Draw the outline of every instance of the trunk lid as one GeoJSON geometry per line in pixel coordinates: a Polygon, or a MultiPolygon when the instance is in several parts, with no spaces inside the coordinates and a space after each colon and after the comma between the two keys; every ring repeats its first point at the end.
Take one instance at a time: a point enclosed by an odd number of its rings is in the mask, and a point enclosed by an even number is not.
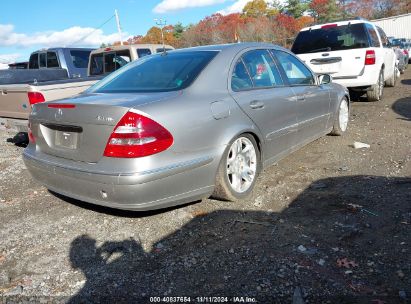
{"type": "Polygon", "coordinates": [[[108,140],[116,125],[129,109],[133,108],[137,109],[146,104],[166,99],[178,94],[178,92],[170,92],[168,93],[130,94],[117,93],[115,94],[93,94],[81,95],[74,98],[38,104],[36,104],[30,117],[31,128],[36,141],[37,149],[44,153],[55,156],[76,161],[81,161],[91,163],[98,162],[102,157],[108,140]]]}

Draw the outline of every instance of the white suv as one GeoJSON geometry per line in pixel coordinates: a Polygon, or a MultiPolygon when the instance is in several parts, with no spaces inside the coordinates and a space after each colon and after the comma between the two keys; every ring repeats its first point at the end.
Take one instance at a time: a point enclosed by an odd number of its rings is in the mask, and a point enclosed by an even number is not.
{"type": "Polygon", "coordinates": [[[398,75],[396,64],[396,56],[384,31],[370,22],[362,19],[357,20],[345,21],[324,24],[303,28],[298,35],[292,47],[292,51],[318,74],[330,74],[335,82],[343,85],[347,87],[352,91],[357,92],[366,93],[369,101],[377,101],[381,99],[383,93],[384,81],[386,86],[395,86],[398,75]]]}

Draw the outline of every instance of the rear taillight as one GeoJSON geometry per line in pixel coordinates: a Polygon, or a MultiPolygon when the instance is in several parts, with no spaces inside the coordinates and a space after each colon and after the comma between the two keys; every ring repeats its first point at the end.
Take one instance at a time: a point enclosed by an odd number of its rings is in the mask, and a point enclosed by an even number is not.
{"type": "Polygon", "coordinates": [[[372,65],[376,63],[376,59],[375,52],[374,50],[368,50],[366,51],[365,60],[365,65],[372,65]]]}
{"type": "Polygon", "coordinates": [[[406,56],[407,55],[409,54],[407,50],[403,50],[403,52],[406,56]]]}
{"type": "Polygon", "coordinates": [[[35,143],[35,138],[32,132],[31,125],[31,124],[29,121],[28,128],[28,132],[29,142],[31,143],[35,143]]]}
{"type": "Polygon", "coordinates": [[[28,92],[28,96],[29,102],[31,105],[35,105],[33,104],[44,102],[45,100],[44,96],[39,92],[28,92]]]}
{"type": "Polygon", "coordinates": [[[151,119],[139,114],[132,112],[127,112],[121,119],[110,136],[103,155],[107,157],[131,158],[142,157],[152,155],[163,151],[169,148],[173,143],[173,138],[169,131],[159,124],[151,119]]]}

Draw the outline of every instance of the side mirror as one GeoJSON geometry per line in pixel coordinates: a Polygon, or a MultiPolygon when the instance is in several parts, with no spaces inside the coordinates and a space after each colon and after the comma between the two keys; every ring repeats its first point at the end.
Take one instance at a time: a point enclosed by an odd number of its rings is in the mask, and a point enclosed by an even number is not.
{"type": "Polygon", "coordinates": [[[318,76],[319,84],[327,84],[332,83],[332,76],[328,74],[322,74],[318,76]]]}

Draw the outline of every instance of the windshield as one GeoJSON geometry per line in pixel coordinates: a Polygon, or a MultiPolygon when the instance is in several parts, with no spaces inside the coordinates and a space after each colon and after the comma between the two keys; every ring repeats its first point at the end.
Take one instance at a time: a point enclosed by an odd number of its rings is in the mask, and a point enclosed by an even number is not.
{"type": "Polygon", "coordinates": [[[292,50],[295,54],[320,52],[325,51],[333,51],[358,48],[364,48],[369,47],[370,44],[363,24],[353,24],[349,25],[343,25],[339,26],[335,25],[327,25],[324,27],[317,29],[302,31],[299,33],[293,45],[292,50]]]}
{"type": "Polygon", "coordinates": [[[104,93],[127,92],[162,92],[180,90],[188,87],[195,79],[204,68],[216,55],[217,51],[192,51],[190,52],[182,52],[170,53],[166,55],[156,55],[148,56],[127,65],[99,82],[88,90],[89,93],[104,93]]]}

